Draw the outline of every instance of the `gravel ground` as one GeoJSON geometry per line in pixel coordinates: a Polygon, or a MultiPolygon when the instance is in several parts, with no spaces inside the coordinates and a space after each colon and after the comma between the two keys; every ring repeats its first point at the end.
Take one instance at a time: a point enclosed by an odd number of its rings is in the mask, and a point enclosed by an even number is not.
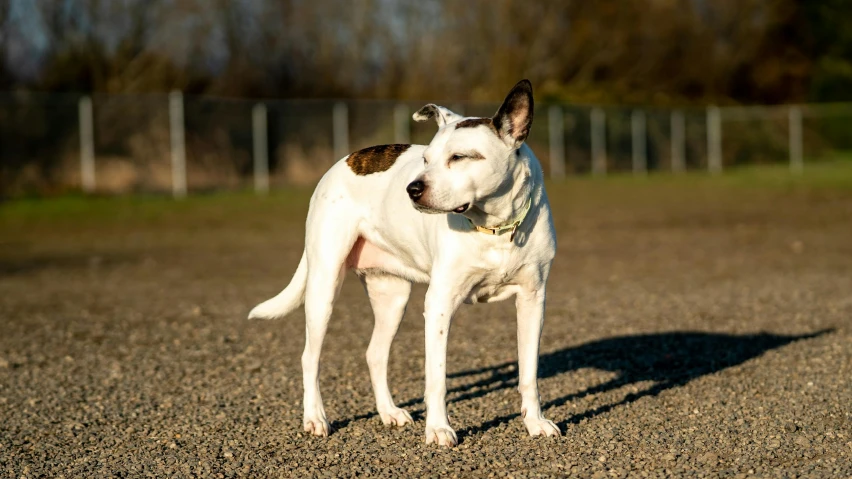
{"type": "Polygon", "coordinates": [[[376,415],[364,356],[372,325],[370,308],[358,281],[346,281],[323,351],[322,385],[326,409],[336,431],[327,439],[302,434],[300,356],[304,340],[302,311],[278,322],[247,322],[247,310],[285,285],[296,266],[302,246],[306,194],[266,199],[215,197],[190,200],[179,206],[157,199],[165,211],[156,214],[100,200],[60,214],[6,218],[0,236],[0,477],[430,477],[510,476],[647,477],[852,477],[852,429],[850,425],[852,345],[852,192],[660,185],[647,183],[585,181],[552,188],[560,244],[549,288],[547,321],[542,346],[540,390],[546,414],[563,428],[563,438],[527,438],[517,411],[515,329],[512,302],[464,307],[455,322],[449,343],[449,411],[461,443],[454,451],[424,445],[422,286],[418,288],[393,348],[389,376],[394,397],[416,417],[414,427],[385,428],[376,415]]]}

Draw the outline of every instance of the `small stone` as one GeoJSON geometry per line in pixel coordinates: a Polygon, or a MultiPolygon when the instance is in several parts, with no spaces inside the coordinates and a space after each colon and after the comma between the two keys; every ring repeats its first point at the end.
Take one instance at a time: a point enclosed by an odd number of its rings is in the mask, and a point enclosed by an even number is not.
{"type": "Polygon", "coordinates": [[[798,429],[797,425],[796,425],[793,423],[789,423],[785,425],[785,431],[789,433],[793,433],[797,431],[798,429]]]}
{"type": "Polygon", "coordinates": [[[772,439],[767,442],[766,447],[769,449],[776,449],[780,447],[781,446],[781,442],[777,439],[772,439]]]}
{"type": "Polygon", "coordinates": [[[662,456],[663,461],[664,460],[667,461],[675,461],[677,457],[674,453],[668,453],[662,456]]]}
{"type": "Polygon", "coordinates": [[[794,240],[790,245],[791,250],[795,254],[800,254],[802,253],[804,248],[804,244],[803,242],[799,240],[794,240]]]}

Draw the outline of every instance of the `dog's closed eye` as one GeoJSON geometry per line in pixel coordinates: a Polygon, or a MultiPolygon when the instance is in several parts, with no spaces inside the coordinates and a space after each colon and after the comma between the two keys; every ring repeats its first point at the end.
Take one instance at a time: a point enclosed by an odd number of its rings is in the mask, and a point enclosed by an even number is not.
{"type": "Polygon", "coordinates": [[[485,159],[483,155],[475,151],[463,153],[458,153],[451,155],[449,161],[452,162],[458,161],[463,159],[480,160],[485,159]]]}

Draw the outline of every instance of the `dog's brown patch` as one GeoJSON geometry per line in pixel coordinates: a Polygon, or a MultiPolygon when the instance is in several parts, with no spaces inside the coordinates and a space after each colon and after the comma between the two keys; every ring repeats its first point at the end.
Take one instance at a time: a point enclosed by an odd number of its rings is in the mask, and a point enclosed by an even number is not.
{"type": "Polygon", "coordinates": [[[392,167],[398,157],[410,148],[411,144],[391,144],[387,145],[379,145],[366,148],[350,154],[346,161],[347,164],[354,173],[358,175],[366,175],[385,171],[392,167]]]}
{"type": "Polygon", "coordinates": [[[463,128],[473,128],[482,125],[484,125],[492,129],[496,134],[497,130],[491,118],[470,118],[462,121],[456,124],[456,129],[463,128]]]}

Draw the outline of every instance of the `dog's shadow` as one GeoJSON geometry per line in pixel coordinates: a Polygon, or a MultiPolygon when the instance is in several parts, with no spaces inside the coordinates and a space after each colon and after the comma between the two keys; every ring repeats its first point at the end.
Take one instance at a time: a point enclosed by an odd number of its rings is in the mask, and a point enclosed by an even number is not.
{"type": "MultiPolygon", "coordinates": [[[[539,379],[545,379],[585,368],[615,372],[615,377],[599,385],[557,397],[541,404],[544,411],[595,394],[603,393],[634,384],[653,383],[638,392],[626,394],[621,400],[564,418],[553,418],[562,430],[567,425],[591,418],[644,397],[655,396],[663,391],[684,385],[697,378],[734,366],[795,341],[812,338],[828,333],[833,330],[824,330],[809,334],[788,336],[765,333],[746,335],[736,335],[694,332],[677,332],[624,336],[600,340],[542,355],[539,364],[539,379]]],[[[485,378],[451,389],[454,394],[452,401],[460,401],[483,396],[493,391],[517,386],[517,370],[515,362],[508,362],[490,367],[465,371],[449,375],[454,378],[486,374],[485,378]]],[[[460,435],[482,432],[521,416],[517,413],[490,420],[479,426],[459,431],[460,435]]]]}
{"type": "MultiPolygon", "coordinates": [[[[834,330],[825,330],[803,335],[780,335],[765,333],[740,335],[694,332],[674,332],[623,336],[604,339],[544,354],[539,358],[539,379],[546,379],[586,368],[615,372],[615,377],[597,386],[559,396],[541,404],[545,411],[587,396],[603,393],[634,384],[652,383],[640,391],[628,393],[620,400],[564,418],[550,417],[563,429],[569,424],[592,418],[618,407],[684,385],[697,378],[735,366],[772,350],[796,341],[817,337],[834,330]]],[[[517,386],[517,363],[513,361],[492,366],[449,374],[450,379],[479,378],[448,390],[448,404],[480,398],[496,391],[517,386]]],[[[457,431],[460,437],[486,431],[519,417],[520,413],[513,413],[464,430],[457,431]]],[[[398,405],[405,408],[422,403],[422,397],[398,405]]],[[[347,420],[341,426],[358,419],[372,417],[374,413],[347,420]]],[[[415,418],[422,416],[422,410],[412,411],[415,418]]]]}

